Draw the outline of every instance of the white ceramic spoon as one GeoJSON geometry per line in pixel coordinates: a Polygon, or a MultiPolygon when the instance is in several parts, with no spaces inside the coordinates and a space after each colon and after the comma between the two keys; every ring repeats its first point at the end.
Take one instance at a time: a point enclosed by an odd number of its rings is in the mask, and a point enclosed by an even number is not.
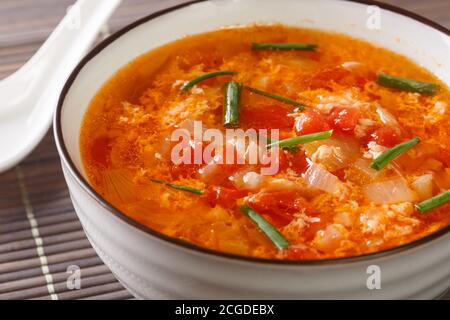
{"type": "Polygon", "coordinates": [[[72,70],[95,41],[101,28],[119,5],[122,0],[78,0],[40,49],[21,69],[4,80],[0,82],[0,172],[5,171],[18,163],[34,149],[49,129],[56,104],[63,86],[72,70]]]}

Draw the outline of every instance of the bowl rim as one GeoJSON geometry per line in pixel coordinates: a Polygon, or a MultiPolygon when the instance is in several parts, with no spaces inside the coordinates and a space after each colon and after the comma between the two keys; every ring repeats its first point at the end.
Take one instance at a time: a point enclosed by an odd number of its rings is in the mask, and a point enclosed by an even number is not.
{"type": "MultiPolygon", "coordinates": [[[[82,69],[98,54],[122,36],[137,27],[153,19],[163,15],[194,4],[209,1],[207,0],[193,0],[158,11],[130,23],[99,43],[80,61],[67,80],[60,95],[56,111],[54,115],[54,131],[55,141],[61,160],[81,188],[96,202],[123,222],[145,233],[145,234],[189,252],[203,254],[209,256],[262,265],[293,266],[318,266],[348,264],[358,262],[362,262],[394,255],[398,253],[403,253],[441,238],[450,233],[450,225],[420,239],[392,248],[372,253],[349,257],[315,260],[281,260],[244,256],[212,250],[183,240],[171,237],[135,221],[111,204],[94,190],[75,165],[69,154],[64,141],[61,121],[63,108],[66,96],[82,69]]],[[[443,26],[425,17],[396,6],[372,0],[345,0],[351,2],[375,6],[411,18],[445,34],[450,37],[450,30],[443,26]]]]}

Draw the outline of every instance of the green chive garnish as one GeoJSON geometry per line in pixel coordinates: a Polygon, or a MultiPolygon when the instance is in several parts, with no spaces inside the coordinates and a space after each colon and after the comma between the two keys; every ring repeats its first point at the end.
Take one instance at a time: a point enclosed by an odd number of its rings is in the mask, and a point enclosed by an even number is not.
{"type": "MultiPolygon", "coordinates": [[[[290,147],[286,147],[282,148],[282,149],[292,153],[296,153],[300,151],[300,149],[296,146],[292,146],[290,147]]],[[[268,138],[270,137],[262,137],[265,138],[267,140],[267,144],[266,148],[269,148],[268,145],[277,143],[279,140],[268,138]]]]}
{"type": "Polygon", "coordinates": [[[426,212],[442,205],[448,202],[450,202],[450,190],[447,191],[442,193],[436,196],[426,200],[414,206],[422,213],[426,213],[426,212]]]}
{"type": "Polygon", "coordinates": [[[402,90],[412,92],[428,95],[432,95],[436,93],[439,88],[439,86],[435,84],[431,83],[422,82],[398,77],[385,74],[381,74],[378,76],[377,83],[383,86],[402,90]]]}
{"type": "Polygon", "coordinates": [[[378,157],[374,159],[371,165],[372,168],[376,170],[380,170],[382,169],[388,164],[400,155],[405,152],[409,150],[419,143],[421,139],[417,137],[413,139],[397,145],[394,147],[386,151],[378,157]]]}
{"type": "Polygon", "coordinates": [[[239,126],[239,110],[242,87],[242,84],[233,81],[229,82],[225,85],[225,90],[224,113],[224,126],[228,128],[233,128],[239,126]]]}
{"type": "Polygon", "coordinates": [[[273,226],[258,213],[248,206],[240,206],[240,210],[251,219],[266,236],[273,242],[276,247],[280,250],[286,249],[290,245],[286,238],[273,226]]]}
{"type": "Polygon", "coordinates": [[[305,105],[301,103],[291,99],[285,97],[270,93],[254,88],[246,86],[245,85],[245,89],[256,94],[270,98],[287,104],[295,106],[299,111],[305,110],[306,106],[305,105]]]}
{"type": "Polygon", "coordinates": [[[291,148],[300,144],[303,144],[321,140],[323,140],[327,139],[331,137],[333,133],[333,130],[328,130],[330,131],[326,131],[310,134],[304,135],[286,139],[278,141],[273,142],[267,146],[268,149],[274,147],[274,146],[278,146],[283,149],[290,148],[291,148]]]}
{"type": "Polygon", "coordinates": [[[228,75],[233,75],[237,74],[237,72],[225,71],[216,71],[214,72],[209,72],[191,80],[185,84],[181,87],[181,90],[186,92],[187,91],[200,82],[213,77],[228,75]]]}
{"type": "Polygon", "coordinates": [[[255,50],[270,50],[289,51],[294,50],[309,51],[313,51],[319,46],[315,44],[295,43],[252,43],[252,49],[255,50]]]}
{"type": "Polygon", "coordinates": [[[204,194],[204,191],[202,190],[184,186],[180,185],[172,184],[161,180],[151,179],[152,182],[159,184],[165,185],[171,188],[175,189],[192,193],[200,195],[204,194]]]}
{"type": "Polygon", "coordinates": [[[430,210],[441,206],[446,203],[450,201],[450,190],[443,192],[434,197],[421,202],[415,205],[416,209],[420,211],[421,213],[425,213],[430,210]]]}

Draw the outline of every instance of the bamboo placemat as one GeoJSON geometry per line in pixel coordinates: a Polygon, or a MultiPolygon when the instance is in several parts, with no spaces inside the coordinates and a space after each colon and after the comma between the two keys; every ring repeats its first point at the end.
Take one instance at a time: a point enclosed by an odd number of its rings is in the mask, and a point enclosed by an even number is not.
{"type": "MultiPolygon", "coordinates": [[[[132,295],[117,282],[109,270],[98,257],[90,245],[73,210],[61,171],[52,133],[50,131],[34,152],[18,166],[0,176],[0,299],[133,299],[132,295]],[[67,271],[69,266],[79,266],[81,273],[81,289],[68,290],[67,281],[70,275],[67,271]]],[[[73,0],[0,0],[0,80],[17,69],[30,58],[60,20],[73,0]]],[[[102,37],[141,17],[163,8],[184,2],[184,0],[125,0],[103,31],[102,37]]],[[[434,0],[394,0],[389,2],[426,16],[450,28],[450,1],[434,0]]],[[[450,299],[450,293],[445,298],[450,299]]]]}

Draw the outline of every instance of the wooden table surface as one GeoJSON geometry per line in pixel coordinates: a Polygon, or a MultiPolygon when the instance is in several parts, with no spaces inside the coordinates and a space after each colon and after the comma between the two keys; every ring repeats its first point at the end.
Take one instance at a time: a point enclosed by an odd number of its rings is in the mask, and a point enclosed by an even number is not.
{"type": "MultiPolygon", "coordinates": [[[[51,130],[32,154],[17,167],[0,175],[0,299],[132,299],[131,294],[118,283],[108,269],[97,256],[87,240],[72,207],[62,174],[51,130]],[[81,267],[81,290],[68,290],[66,282],[68,277],[67,268],[72,265],[81,267]],[[30,224],[30,212],[34,215],[36,224],[32,228],[30,224]]],[[[39,47],[64,15],[68,6],[75,0],[0,0],[0,80],[16,70],[28,60],[39,47]]],[[[160,9],[184,2],[183,0],[123,0],[121,6],[108,23],[103,33],[102,37],[137,19],[160,9]]],[[[450,28],[450,0],[391,0],[383,2],[394,4],[425,16],[450,28]]],[[[445,298],[450,300],[450,293],[445,298]]]]}

